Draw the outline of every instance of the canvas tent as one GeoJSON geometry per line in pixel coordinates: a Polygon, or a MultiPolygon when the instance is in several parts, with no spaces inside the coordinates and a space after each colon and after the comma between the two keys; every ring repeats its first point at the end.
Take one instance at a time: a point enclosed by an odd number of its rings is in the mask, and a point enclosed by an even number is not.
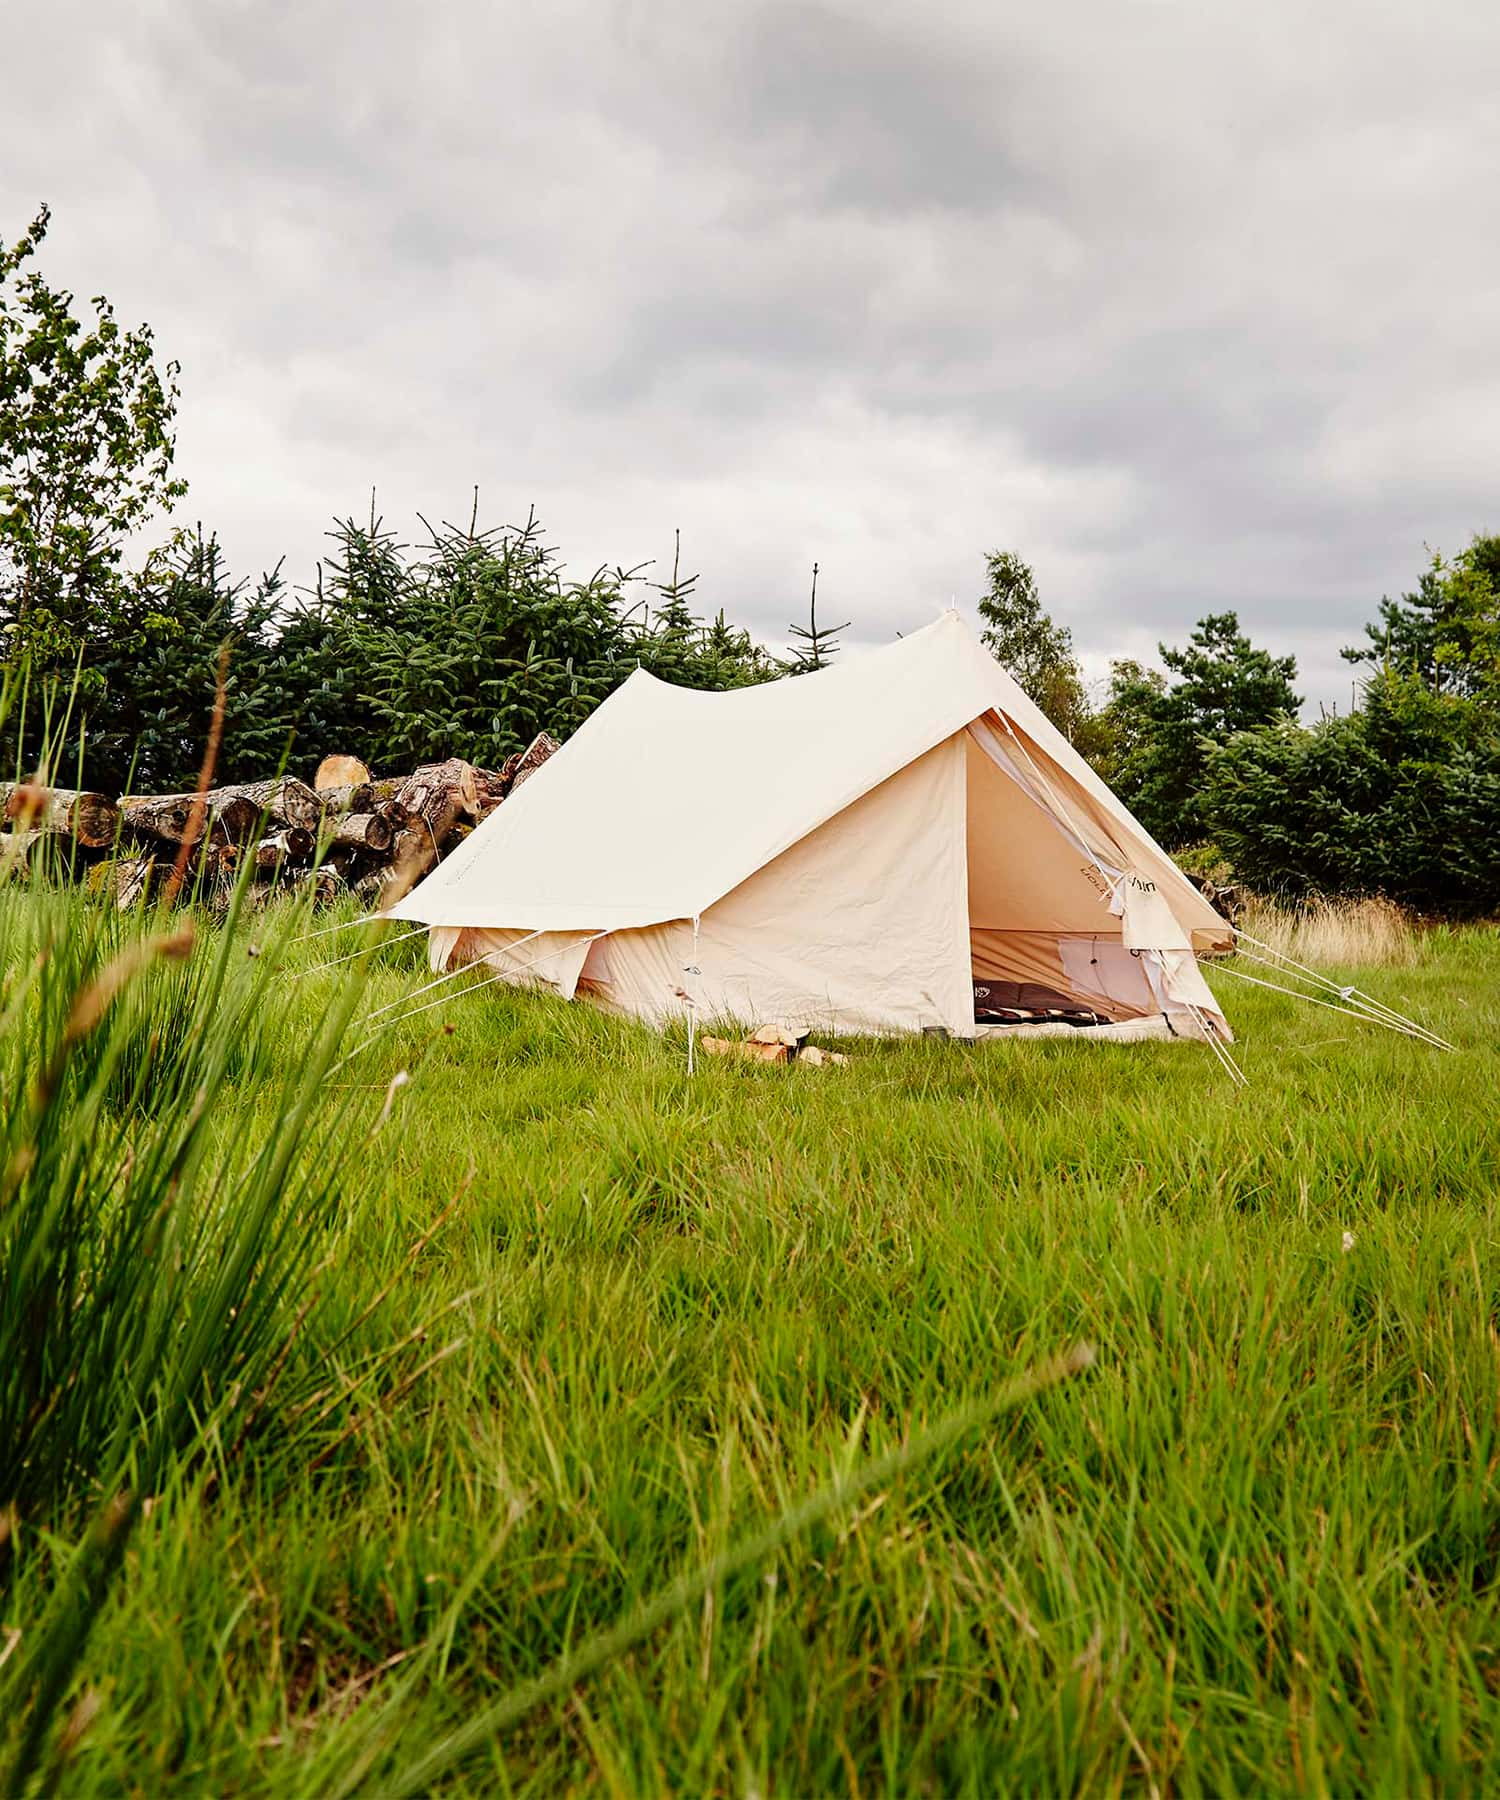
{"type": "Polygon", "coordinates": [[[434,969],[481,961],[503,978],[540,983],[661,1025],[693,1004],[697,1017],[779,1022],[832,1032],[977,1034],[976,993],[1053,997],[1124,1033],[1143,1028],[1228,1039],[1228,1027],[1196,964],[1195,952],[1230,948],[1230,928],[953,612],[915,634],[817,673],[724,693],[680,689],[637,670],[542,768],[398,905],[390,916],[428,925],[434,969]]]}

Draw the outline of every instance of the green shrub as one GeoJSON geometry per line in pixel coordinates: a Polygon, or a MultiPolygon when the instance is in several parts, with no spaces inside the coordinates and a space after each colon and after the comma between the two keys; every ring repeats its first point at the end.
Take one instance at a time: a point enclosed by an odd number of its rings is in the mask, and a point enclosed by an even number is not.
{"type": "Polygon", "coordinates": [[[1500,909],[1500,717],[1484,699],[1433,690],[1416,677],[1386,670],[1371,680],[1362,710],[1306,728],[1287,723],[1238,734],[1209,750],[1203,807],[1214,834],[1241,879],[1259,890],[1290,897],[1381,895],[1419,910],[1456,918],[1489,916],[1500,909]]]}

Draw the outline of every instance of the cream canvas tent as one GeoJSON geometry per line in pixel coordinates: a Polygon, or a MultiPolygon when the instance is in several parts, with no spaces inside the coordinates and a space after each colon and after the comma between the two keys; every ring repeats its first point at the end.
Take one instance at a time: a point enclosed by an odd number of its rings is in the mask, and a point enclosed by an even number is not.
{"type": "Polygon", "coordinates": [[[953,612],[913,635],[819,673],[729,692],[687,691],[636,671],[566,745],[394,909],[391,916],[428,925],[434,969],[481,961],[503,978],[536,982],[659,1024],[684,1013],[839,1032],[978,1034],[976,991],[1016,1002],[1015,1013],[1091,1015],[1101,1033],[1230,1037],[1193,953],[1231,946],[1231,930],[953,612]]]}

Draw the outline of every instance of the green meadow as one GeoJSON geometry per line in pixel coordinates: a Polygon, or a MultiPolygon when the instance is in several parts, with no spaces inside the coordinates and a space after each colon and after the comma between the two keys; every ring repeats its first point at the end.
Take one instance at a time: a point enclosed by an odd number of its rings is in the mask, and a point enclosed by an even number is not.
{"type": "Polygon", "coordinates": [[[4,1184],[0,1184],[0,1417],[7,1434],[0,1550],[0,1765],[12,1791],[81,1795],[848,1795],[1485,1792],[1500,1782],[1500,936],[1484,927],[1428,935],[1410,964],[1357,971],[1366,989],[1449,1036],[1453,1055],[1209,972],[1238,1033],[1243,1091],[1199,1045],[849,1043],[847,1067],[686,1066],[686,1040],[466,978],[407,1020],[402,1002],[429,978],[411,941],[321,969],[368,940],[296,914],[198,928],[192,947],[139,948],[171,920],[120,921],[77,896],[14,887],[0,896],[4,1184]]]}

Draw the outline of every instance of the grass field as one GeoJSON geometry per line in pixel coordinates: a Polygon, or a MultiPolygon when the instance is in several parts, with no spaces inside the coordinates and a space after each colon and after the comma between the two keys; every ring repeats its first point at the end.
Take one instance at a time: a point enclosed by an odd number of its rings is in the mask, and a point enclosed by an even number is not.
{"type": "MultiPolygon", "coordinates": [[[[683,1042],[517,993],[469,994],[392,1029],[317,1085],[343,1119],[297,1154],[330,1165],[348,1147],[334,1205],[298,1208],[297,1277],[268,1303],[283,1347],[243,1428],[200,1435],[161,1465],[75,1667],[48,1765],[65,1794],[774,1794],[1479,1792],[1500,1782],[1500,1336],[1500,935],[1479,929],[1429,938],[1411,965],[1364,971],[1364,985],[1452,1037],[1451,1056],[1211,975],[1239,1032],[1244,1092],[1197,1046],[865,1044],[841,1070],[684,1065],[683,1042]],[[1007,1383],[1083,1342],[1094,1363],[1029,1395],[1007,1383]]],[[[211,1151],[233,1161],[287,1129],[287,1079],[351,968],[306,974],[353,934],[294,949],[237,1029],[254,1038],[215,1091],[211,1151]]],[[[99,1494],[13,1523],[0,1575],[0,1655],[19,1668],[99,1494]]],[[[410,945],[385,951],[358,1004],[368,1014],[424,980],[410,945]]],[[[25,1695],[12,1695],[0,1746],[21,1731],[25,1695]]]]}

